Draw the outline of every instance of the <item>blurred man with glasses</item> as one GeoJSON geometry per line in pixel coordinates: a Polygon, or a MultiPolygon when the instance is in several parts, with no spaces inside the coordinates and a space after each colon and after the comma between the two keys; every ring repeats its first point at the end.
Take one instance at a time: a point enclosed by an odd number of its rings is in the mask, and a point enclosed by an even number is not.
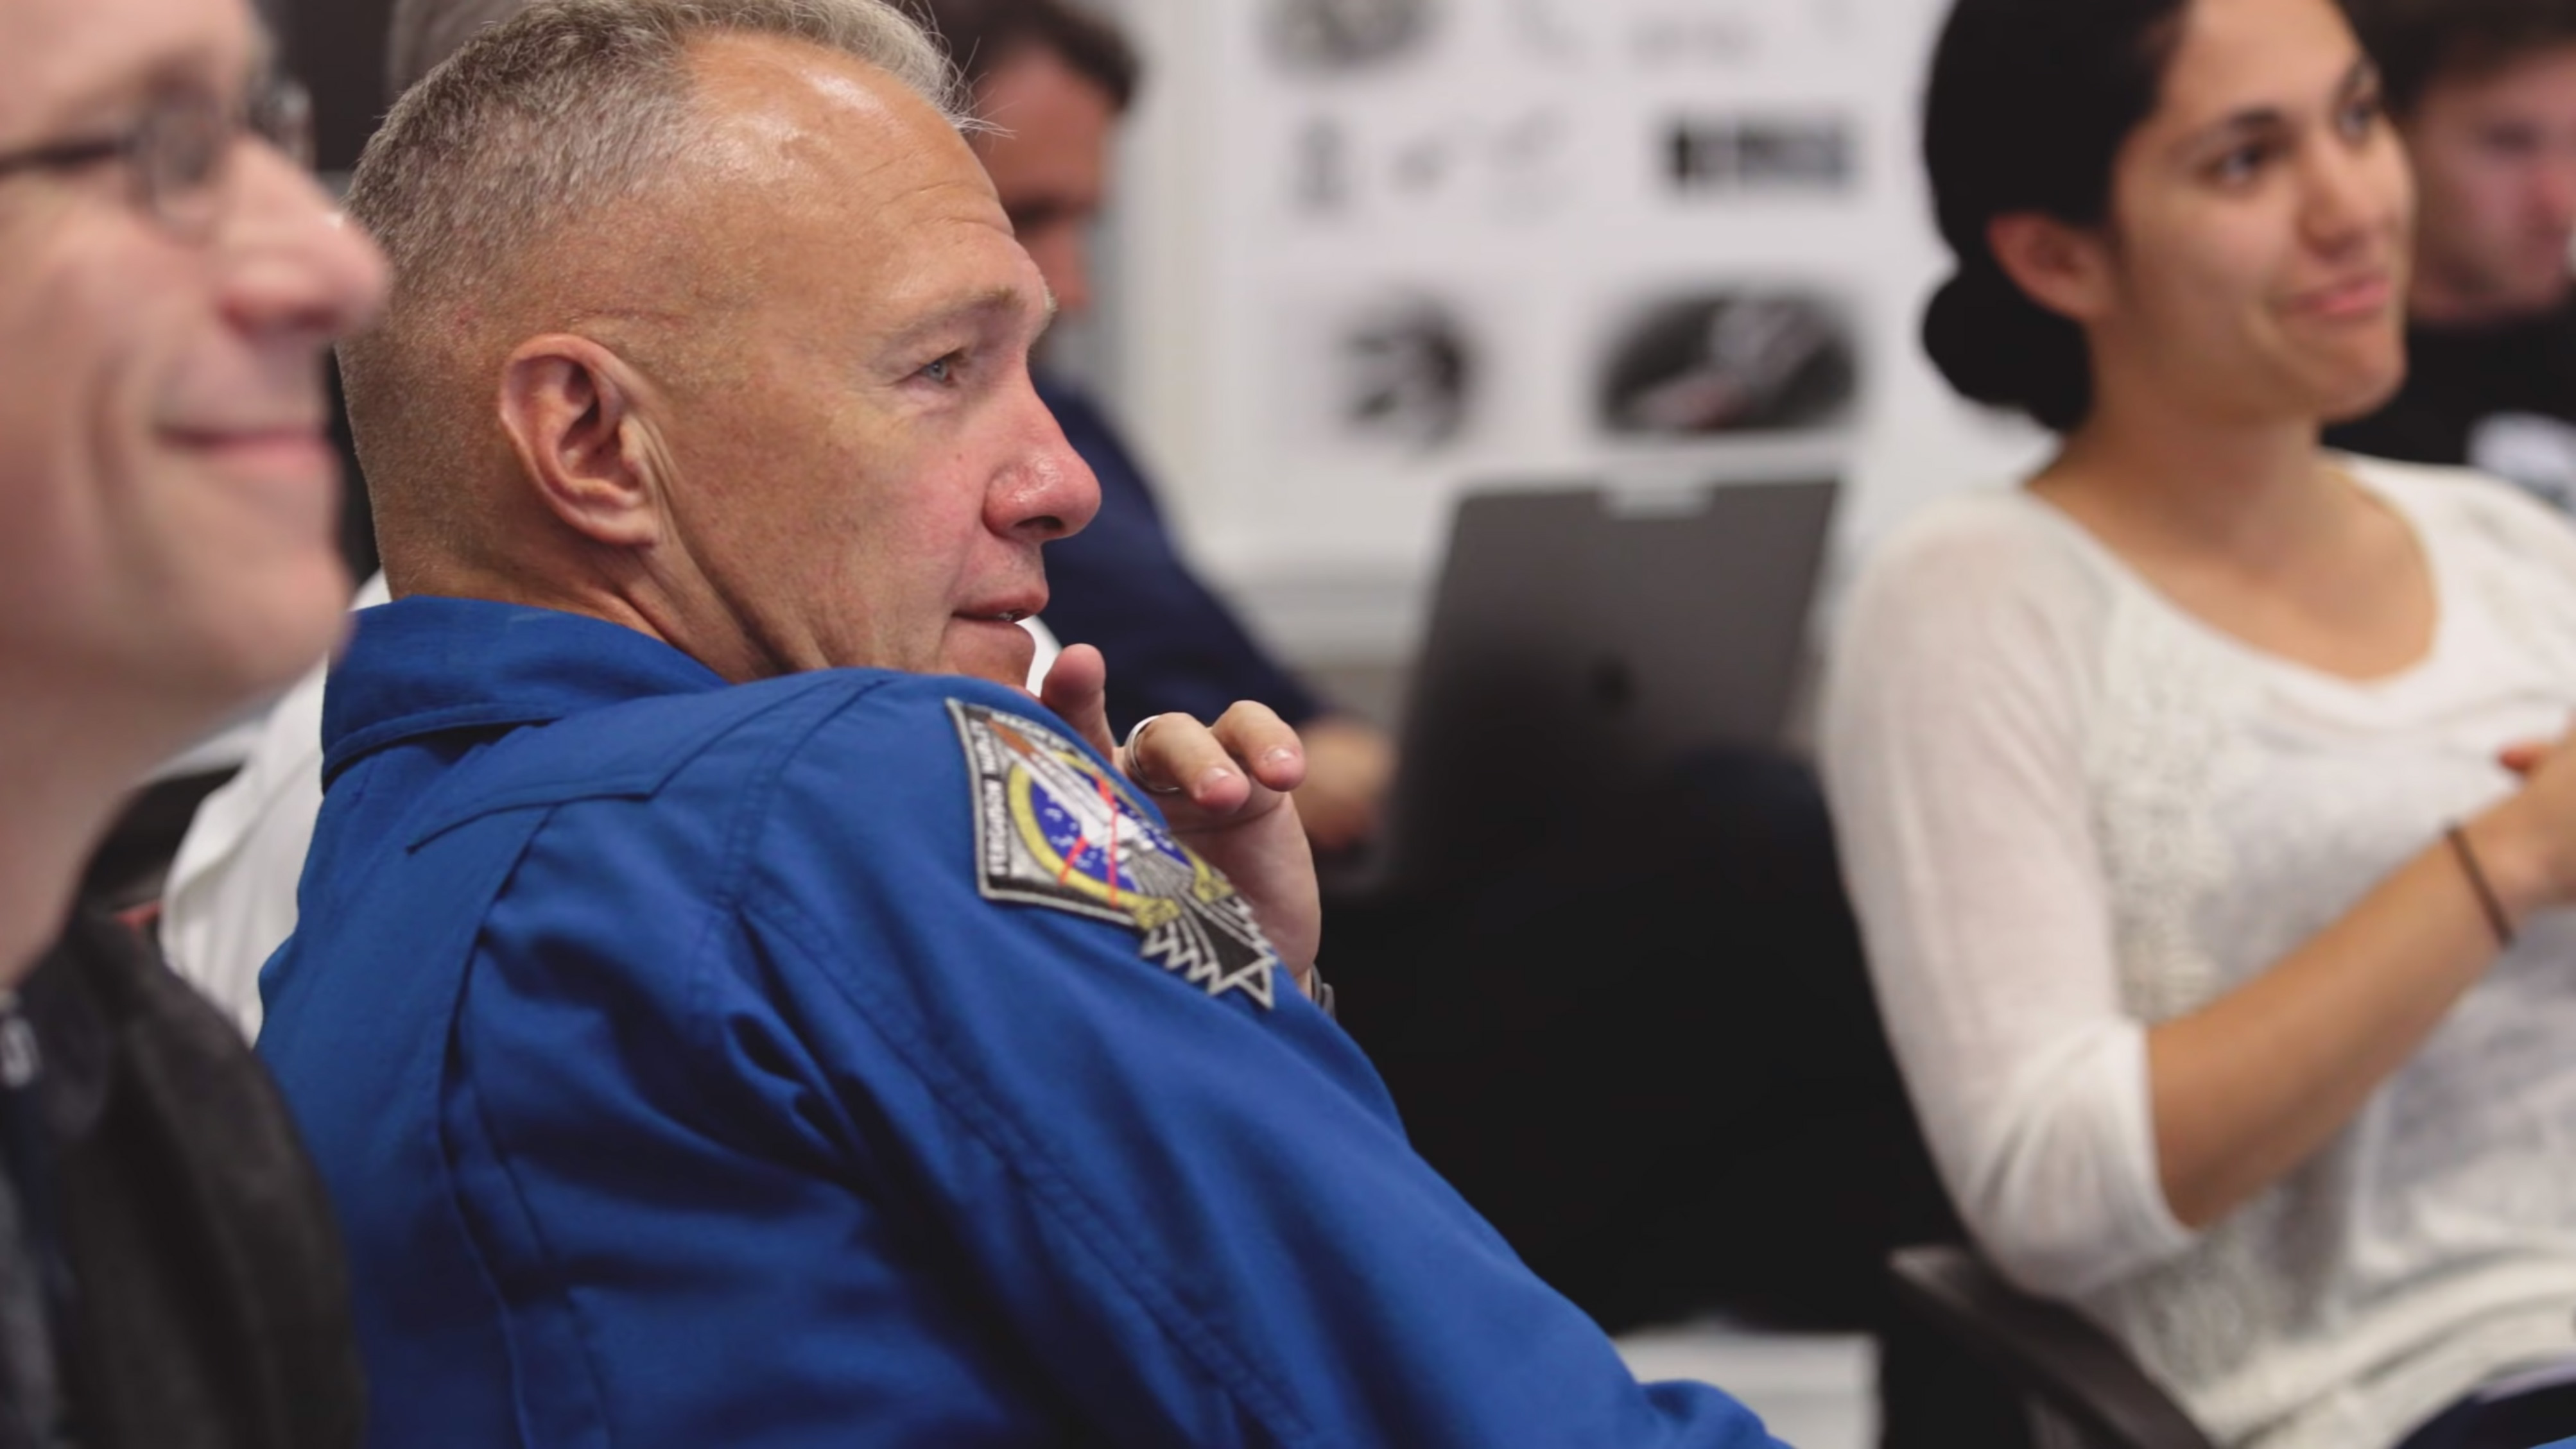
{"type": "Polygon", "coordinates": [[[318,1188],[269,1085],[222,1018],[179,986],[121,925],[73,914],[80,867],[134,779],[193,738],[288,681],[335,637],[348,584],[333,547],[334,474],[316,362],[328,338],[374,312],[384,283],[374,248],[338,226],[296,163],[307,115],[299,93],[268,79],[266,46],[241,0],[0,0],[0,513],[0,1028],[0,1446],[316,1446],[353,1444],[361,1413],[337,1248],[318,1188]]]}

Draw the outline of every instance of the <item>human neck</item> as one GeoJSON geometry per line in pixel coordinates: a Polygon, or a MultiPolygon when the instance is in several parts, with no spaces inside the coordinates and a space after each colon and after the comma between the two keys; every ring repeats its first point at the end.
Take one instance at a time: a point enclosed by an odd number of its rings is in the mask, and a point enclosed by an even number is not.
{"type": "Polygon", "coordinates": [[[2260,568],[2316,536],[2315,523],[2341,499],[2318,464],[2318,428],[2314,420],[2219,420],[2193,415],[2150,393],[2109,390],[2032,488],[2072,514],[2123,553],[2214,552],[2260,568]]]}
{"type": "Polygon", "coordinates": [[[487,564],[449,558],[387,559],[387,579],[396,598],[420,595],[476,599],[587,616],[633,630],[690,655],[728,681],[740,683],[792,672],[735,622],[704,587],[674,588],[631,555],[614,549],[575,550],[543,561],[513,559],[487,564]]]}
{"type": "Polygon", "coordinates": [[[31,670],[0,670],[0,696],[13,702],[0,716],[0,837],[0,986],[13,986],[31,971],[68,916],[84,865],[130,791],[146,773],[214,722],[219,710],[174,710],[168,698],[138,698],[133,691],[34,677],[31,670]]]}

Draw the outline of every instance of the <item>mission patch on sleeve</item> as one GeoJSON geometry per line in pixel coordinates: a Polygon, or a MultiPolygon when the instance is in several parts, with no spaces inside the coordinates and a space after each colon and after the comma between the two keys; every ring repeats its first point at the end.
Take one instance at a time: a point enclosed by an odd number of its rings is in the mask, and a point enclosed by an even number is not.
{"type": "Polygon", "coordinates": [[[978,887],[985,899],[1049,906],[1125,926],[1139,933],[1142,954],[1218,998],[1238,990],[1264,1008],[1275,1006],[1274,973],[1280,958],[1259,928],[1247,901],[1218,873],[1153,819],[1119,779],[1059,733],[1021,716],[953,699],[947,701],[967,757],[975,796],[978,887]]]}

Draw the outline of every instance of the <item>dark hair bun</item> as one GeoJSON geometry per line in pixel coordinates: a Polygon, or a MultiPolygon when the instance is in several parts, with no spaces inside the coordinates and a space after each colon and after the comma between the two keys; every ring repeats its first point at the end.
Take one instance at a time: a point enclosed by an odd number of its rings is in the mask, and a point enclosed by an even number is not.
{"type": "Polygon", "coordinates": [[[2154,110],[2188,0],[1955,0],[1937,43],[1924,106],[1923,149],[1939,230],[1959,262],[1959,273],[1933,300],[1922,323],[1925,348],[1953,386],[1972,400],[2021,410],[2061,433],[2080,424],[2094,405],[2090,353],[2079,326],[2035,303],[2008,278],[1991,253],[1986,236],[1994,218],[2019,213],[2043,215],[2082,229],[2108,223],[2113,167],[2127,136],[2154,110]]]}
{"type": "Polygon", "coordinates": [[[2081,422],[2091,407],[2090,357],[2080,327],[2034,302],[1985,255],[1969,261],[1932,297],[1922,324],[1922,342],[1933,363],[1959,394],[1986,405],[2025,411],[2046,427],[2064,432],[2081,422]]]}

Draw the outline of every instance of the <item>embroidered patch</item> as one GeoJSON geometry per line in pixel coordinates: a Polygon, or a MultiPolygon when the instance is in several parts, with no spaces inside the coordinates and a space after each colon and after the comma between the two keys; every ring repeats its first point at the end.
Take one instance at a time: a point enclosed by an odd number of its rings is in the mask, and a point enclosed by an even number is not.
{"type": "Polygon", "coordinates": [[[975,793],[978,891],[987,899],[1048,906],[1129,927],[1139,934],[1142,954],[1218,998],[1237,990],[1267,1009],[1275,1005],[1274,972],[1280,961],[1245,901],[1225,879],[1151,818],[1126,785],[1061,735],[1024,717],[952,699],[948,703],[968,759],[975,793]]]}

